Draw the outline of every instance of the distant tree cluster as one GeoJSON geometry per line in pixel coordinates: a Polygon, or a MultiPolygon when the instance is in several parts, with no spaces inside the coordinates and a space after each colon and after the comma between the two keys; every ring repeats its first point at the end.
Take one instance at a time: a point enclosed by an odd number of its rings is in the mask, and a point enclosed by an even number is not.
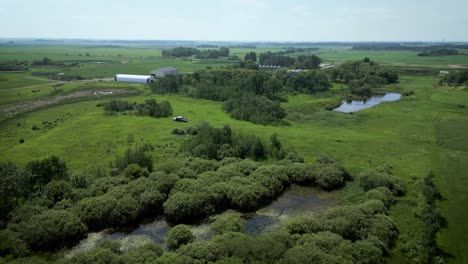
{"type": "Polygon", "coordinates": [[[6,61],[0,61],[0,71],[19,71],[28,70],[29,68],[29,63],[26,61],[8,60],[6,61]]]}
{"type": "Polygon", "coordinates": [[[398,81],[399,77],[396,71],[383,67],[366,57],[361,61],[349,61],[344,63],[333,69],[327,71],[332,81],[344,83],[348,84],[351,93],[358,96],[363,96],[367,97],[371,95],[373,89],[382,85],[395,83],[398,81]]]}
{"type": "Polygon", "coordinates": [[[278,102],[283,100],[283,95],[289,92],[299,92],[309,94],[328,90],[331,86],[326,75],[318,71],[306,71],[299,73],[289,73],[284,70],[271,72],[240,69],[233,69],[229,70],[215,70],[195,72],[192,76],[187,76],[184,80],[184,84],[189,95],[196,98],[201,98],[218,101],[226,101],[223,108],[230,113],[233,118],[250,121],[256,123],[265,124],[278,123],[278,121],[285,117],[285,111],[281,107],[278,102]]]}
{"type": "Polygon", "coordinates": [[[265,65],[272,65],[286,67],[293,67],[301,69],[318,69],[321,62],[321,60],[318,56],[314,55],[300,55],[296,57],[293,57],[282,55],[286,53],[278,53],[266,52],[268,53],[263,53],[259,55],[259,60],[260,64],[265,65]]]}
{"type": "Polygon", "coordinates": [[[439,82],[440,84],[457,85],[468,85],[468,71],[466,70],[462,71],[453,71],[446,75],[442,77],[440,81],[439,82]]]}
{"type": "Polygon", "coordinates": [[[112,113],[125,112],[123,113],[129,112],[138,116],[149,116],[155,118],[163,117],[167,117],[172,115],[172,108],[169,101],[163,101],[159,103],[154,99],[149,99],[142,103],[131,103],[127,101],[117,100],[112,100],[104,105],[104,108],[107,112],[112,113]]]}
{"type": "Polygon", "coordinates": [[[199,49],[188,47],[175,47],[177,48],[170,49],[166,49],[162,51],[162,56],[165,57],[188,57],[197,55],[200,51],[199,49]]]}
{"type": "Polygon", "coordinates": [[[166,58],[169,57],[191,57],[191,56],[195,57],[199,59],[217,59],[221,57],[228,57],[230,52],[229,48],[225,47],[221,47],[218,49],[208,49],[200,50],[195,48],[187,47],[175,47],[177,48],[163,50],[162,52],[162,56],[166,58]]]}
{"type": "Polygon", "coordinates": [[[44,59],[38,60],[34,60],[31,65],[34,66],[62,66],[66,65],[64,63],[56,62],[51,59],[47,57],[42,58],[44,59]]]}
{"type": "Polygon", "coordinates": [[[455,55],[459,55],[459,52],[455,49],[433,49],[429,50],[425,50],[419,53],[418,52],[418,56],[438,56],[455,55]]]}

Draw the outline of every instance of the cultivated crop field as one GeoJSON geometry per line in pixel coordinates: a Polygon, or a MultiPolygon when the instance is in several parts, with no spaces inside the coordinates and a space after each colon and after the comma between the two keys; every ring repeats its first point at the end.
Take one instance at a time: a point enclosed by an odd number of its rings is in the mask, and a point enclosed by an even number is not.
{"type": "MultiPolygon", "coordinates": [[[[275,132],[285,148],[293,149],[309,163],[314,163],[319,156],[329,155],[342,162],[353,177],[370,168],[391,164],[394,175],[400,177],[406,185],[407,192],[391,207],[389,215],[394,218],[400,235],[385,259],[390,263],[411,263],[407,253],[411,239],[425,232],[418,224],[416,213],[421,202],[420,186],[424,178],[430,171],[434,172],[436,185],[443,197],[437,203],[447,224],[437,235],[437,241],[448,256],[448,263],[466,263],[468,259],[468,214],[465,208],[468,204],[468,137],[468,92],[465,86],[455,88],[438,84],[440,78],[435,75],[428,76],[401,74],[397,83],[384,86],[381,91],[408,94],[398,101],[385,103],[354,113],[342,113],[323,109],[327,105],[333,105],[343,100],[347,89],[343,83],[333,83],[331,90],[309,94],[298,93],[288,94],[281,105],[287,112],[284,125],[264,125],[233,119],[222,107],[222,102],[191,97],[184,93],[172,94],[154,94],[147,85],[118,83],[99,79],[112,78],[116,73],[143,74],[160,67],[176,67],[181,73],[191,73],[201,70],[226,68],[236,63],[229,59],[162,58],[162,47],[137,45],[97,46],[86,44],[28,44],[0,45],[0,60],[25,60],[31,62],[46,57],[65,65],[48,67],[33,66],[27,71],[0,74],[0,160],[24,165],[31,161],[54,155],[66,162],[71,174],[101,175],[107,173],[115,159],[137,143],[165,144],[170,142],[179,148],[192,136],[171,134],[174,128],[188,129],[206,121],[215,128],[227,125],[238,133],[257,135],[266,142],[275,132]],[[141,103],[149,99],[170,102],[174,116],[181,115],[188,118],[189,123],[175,123],[171,117],[154,118],[124,113],[110,114],[102,107],[112,99],[141,103]],[[35,107],[13,114],[8,110],[23,103],[31,104],[40,100],[47,100],[81,91],[107,91],[111,89],[129,92],[97,97],[89,94],[81,97],[66,98],[50,105],[35,107]],[[33,74],[36,72],[51,72],[83,77],[83,80],[60,81],[33,74]]],[[[439,70],[450,69],[452,64],[468,68],[468,56],[419,57],[414,51],[357,51],[344,47],[328,47],[320,46],[318,50],[306,52],[319,55],[325,63],[341,63],[348,60],[361,60],[367,56],[376,62],[400,70],[409,67],[419,67],[439,70]]],[[[349,205],[361,202],[366,198],[356,178],[341,189],[332,191],[340,205],[349,205]]],[[[284,51],[285,47],[258,47],[257,49],[231,48],[231,54],[242,58],[249,52],[284,51]]],[[[263,164],[273,164],[274,160],[268,157],[263,164]]],[[[63,257],[60,251],[51,259],[63,257]]]]}

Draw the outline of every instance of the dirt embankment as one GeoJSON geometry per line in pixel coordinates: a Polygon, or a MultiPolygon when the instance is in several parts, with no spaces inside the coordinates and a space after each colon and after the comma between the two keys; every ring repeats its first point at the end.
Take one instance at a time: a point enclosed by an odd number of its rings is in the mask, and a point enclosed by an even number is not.
{"type": "Polygon", "coordinates": [[[0,108],[0,114],[4,114],[8,116],[13,116],[18,114],[35,110],[41,108],[52,106],[58,104],[67,100],[83,98],[87,98],[96,99],[109,96],[127,94],[138,93],[134,90],[116,89],[87,89],[73,92],[68,94],[62,95],[30,101],[18,103],[1,107],[0,108]]]}

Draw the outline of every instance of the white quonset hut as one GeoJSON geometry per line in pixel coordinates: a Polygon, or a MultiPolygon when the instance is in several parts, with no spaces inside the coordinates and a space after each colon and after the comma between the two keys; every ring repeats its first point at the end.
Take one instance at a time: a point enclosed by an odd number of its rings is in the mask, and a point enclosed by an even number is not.
{"type": "Polygon", "coordinates": [[[156,78],[163,78],[168,75],[173,75],[177,76],[178,74],[178,72],[176,68],[172,67],[165,67],[163,68],[159,68],[154,70],[150,72],[150,75],[156,78]]]}
{"type": "Polygon", "coordinates": [[[154,78],[153,76],[143,75],[136,75],[122,74],[118,74],[114,76],[114,81],[119,82],[139,83],[144,83],[148,84],[154,82],[154,78]]]}

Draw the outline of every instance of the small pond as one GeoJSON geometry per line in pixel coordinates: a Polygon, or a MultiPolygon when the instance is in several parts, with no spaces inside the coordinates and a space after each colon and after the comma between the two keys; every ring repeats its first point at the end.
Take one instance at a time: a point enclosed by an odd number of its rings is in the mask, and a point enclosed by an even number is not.
{"type": "MultiPolygon", "coordinates": [[[[307,187],[302,187],[293,185],[276,200],[266,206],[255,212],[242,214],[246,221],[246,233],[253,235],[257,235],[274,230],[279,227],[281,221],[291,216],[302,214],[318,214],[336,204],[334,194],[307,187]]],[[[91,233],[74,248],[65,253],[66,256],[72,256],[78,253],[87,251],[95,247],[98,242],[105,239],[112,239],[117,240],[121,243],[123,251],[142,245],[151,241],[164,245],[164,238],[171,227],[164,217],[160,217],[143,223],[137,226],[131,228],[115,230],[110,229],[99,232],[91,233]]],[[[207,223],[197,225],[192,225],[191,229],[197,240],[209,240],[213,235],[210,230],[210,225],[207,223]]]]}
{"type": "Polygon", "coordinates": [[[360,111],[361,110],[372,107],[379,104],[383,102],[400,100],[399,99],[401,98],[401,94],[395,93],[388,93],[384,95],[375,95],[368,99],[359,101],[360,100],[354,100],[350,102],[348,102],[344,100],[340,106],[334,109],[334,111],[347,113],[360,111]]]}

